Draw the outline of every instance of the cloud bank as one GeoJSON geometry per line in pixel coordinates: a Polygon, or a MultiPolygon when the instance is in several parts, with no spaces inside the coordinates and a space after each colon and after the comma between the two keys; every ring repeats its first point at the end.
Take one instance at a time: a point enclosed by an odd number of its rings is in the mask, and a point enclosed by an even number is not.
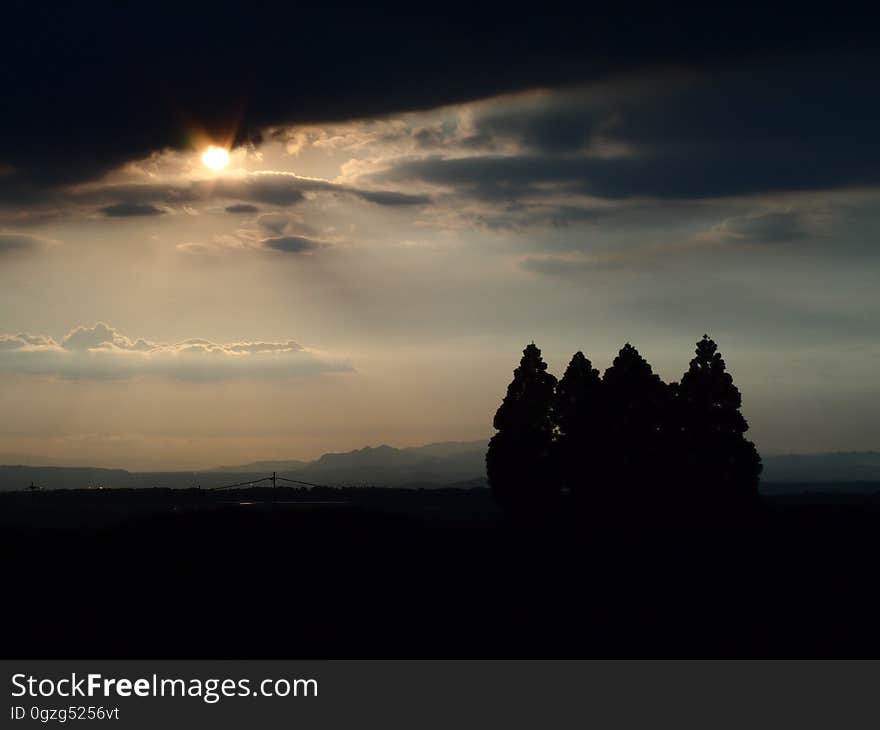
{"type": "MultiPolygon", "coordinates": [[[[387,12],[381,8],[275,6],[257,33],[230,33],[229,16],[202,2],[184,4],[157,0],[151,7],[155,18],[174,18],[165,24],[134,23],[123,10],[83,5],[59,6],[47,15],[37,3],[11,3],[0,28],[0,69],[4,69],[5,110],[0,138],[0,169],[14,171],[1,178],[45,187],[95,178],[124,162],[163,148],[182,148],[189,142],[181,129],[181,117],[194,120],[206,135],[239,142],[256,138],[266,126],[376,116],[405,109],[422,109],[531,87],[594,80],[642,69],[680,66],[713,67],[760,58],[770,53],[827,50],[838,55],[876,46],[871,15],[861,22],[854,14],[768,6],[727,14],[714,7],[605,6],[581,12],[531,13],[527,20],[499,4],[469,5],[426,16],[424,7],[387,12]],[[47,89],[46,69],[64,69],[47,89]],[[292,80],[290,69],[309,68],[292,80]],[[334,62],[315,62],[326,57],[332,48],[334,62]],[[292,29],[307,29],[290,38],[292,29]]],[[[14,193],[14,182],[1,192],[14,193]]]]}
{"type": "Polygon", "coordinates": [[[162,215],[165,211],[153,205],[140,203],[128,202],[130,203],[119,203],[105,207],[101,211],[106,217],[117,217],[121,218],[128,217],[145,217],[162,215]]]}
{"type": "Polygon", "coordinates": [[[351,371],[349,364],[320,352],[306,348],[294,341],[278,342],[263,341],[218,343],[203,339],[191,339],[175,343],[157,343],[141,338],[128,337],[102,321],[92,326],[78,326],[59,340],[48,336],[25,333],[0,335],[0,370],[24,374],[50,376],[65,378],[103,380],[152,376],[189,381],[212,381],[236,378],[273,378],[315,376],[325,373],[351,371]]]}

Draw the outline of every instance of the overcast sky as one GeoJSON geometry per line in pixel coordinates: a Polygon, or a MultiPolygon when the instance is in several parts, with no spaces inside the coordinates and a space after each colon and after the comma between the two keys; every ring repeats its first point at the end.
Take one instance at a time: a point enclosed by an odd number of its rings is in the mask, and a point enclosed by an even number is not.
{"type": "Polygon", "coordinates": [[[558,376],[578,348],[603,370],[625,342],[632,342],[667,381],[680,377],[704,331],[715,338],[742,393],[751,436],[764,453],[879,449],[880,263],[880,103],[876,93],[877,59],[858,19],[765,13],[634,16],[559,15],[512,19],[489,11],[406,17],[373,11],[255,9],[247,18],[153,5],[142,17],[115,4],[101,12],[42,12],[12,2],[11,22],[0,31],[0,66],[6,107],[0,123],[0,457],[138,468],[191,468],[275,458],[301,458],[368,445],[484,438],[524,345],[534,339],[558,376]],[[201,158],[211,144],[229,151],[228,165],[213,171],[201,158]]]}

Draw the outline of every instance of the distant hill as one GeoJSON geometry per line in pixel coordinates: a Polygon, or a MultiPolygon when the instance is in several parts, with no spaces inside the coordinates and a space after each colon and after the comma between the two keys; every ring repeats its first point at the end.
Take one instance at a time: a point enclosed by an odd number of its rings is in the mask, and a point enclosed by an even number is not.
{"type": "Polygon", "coordinates": [[[254,473],[285,472],[287,473],[296,471],[308,465],[310,462],[298,460],[285,460],[283,461],[260,461],[239,465],[218,467],[207,470],[210,473],[254,473]]]}
{"type": "Polygon", "coordinates": [[[125,470],[77,467],[57,467],[51,466],[39,467],[18,465],[0,466],[0,490],[5,491],[24,489],[32,483],[38,486],[48,488],[69,488],[73,489],[103,486],[130,486],[127,482],[132,475],[125,470]]]}
{"type": "Polygon", "coordinates": [[[434,444],[419,448],[399,449],[384,445],[377,447],[368,447],[350,452],[326,454],[296,472],[297,478],[332,485],[355,484],[370,484],[396,486],[407,483],[422,482],[429,484],[445,484],[485,476],[485,461],[486,441],[480,441],[469,444],[434,444]]]}
{"type": "Polygon", "coordinates": [[[220,467],[210,471],[241,474],[276,472],[284,476],[332,486],[353,485],[370,485],[399,486],[407,484],[442,485],[485,477],[485,456],[488,440],[468,442],[440,442],[418,447],[397,448],[386,445],[367,447],[346,452],[328,453],[311,462],[291,460],[254,462],[242,465],[220,467]]]}
{"type": "Polygon", "coordinates": [[[195,474],[191,472],[131,472],[120,469],[10,465],[0,465],[0,491],[9,491],[25,489],[32,483],[42,488],[49,489],[128,488],[149,488],[153,487],[188,488],[198,485],[204,487],[218,486],[238,480],[242,480],[243,474],[195,474]]]}
{"type": "Polygon", "coordinates": [[[313,461],[289,460],[252,462],[247,464],[221,467],[201,472],[133,472],[117,469],[34,466],[0,466],[0,491],[24,489],[32,482],[46,488],[139,487],[161,487],[185,488],[197,485],[208,488],[263,477],[274,471],[280,475],[327,486],[355,486],[359,485],[436,487],[464,483],[471,485],[485,483],[485,455],[487,440],[470,442],[444,442],[400,449],[385,445],[364,448],[342,453],[328,453],[313,461]]]}
{"type": "Polygon", "coordinates": [[[455,441],[438,442],[418,447],[410,447],[402,449],[403,451],[420,454],[425,456],[444,457],[454,456],[481,451],[484,455],[488,447],[488,439],[472,441],[463,442],[455,441]]]}
{"type": "Polygon", "coordinates": [[[795,454],[763,457],[764,469],[761,482],[766,483],[869,482],[880,482],[880,452],[836,452],[815,454],[795,454]]]}
{"type": "MultiPolygon", "coordinates": [[[[283,476],[329,486],[415,486],[427,488],[463,484],[485,484],[485,462],[486,440],[468,442],[441,442],[418,447],[399,448],[383,445],[339,453],[328,453],[313,461],[291,460],[251,462],[247,464],[222,467],[201,472],[131,472],[119,469],[51,466],[0,466],[0,491],[24,489],[32,482],[47,488],[130,487],[160,487],[185,488],[197,485],[206,488],[261,478],[274,471],[283,476]]],[[[843,452],[822,454],[797,454],[765,457],[761,490],[769,494],[778,494],[796,491],[873,491],[880,480],[880,452],[843,452]]]]}

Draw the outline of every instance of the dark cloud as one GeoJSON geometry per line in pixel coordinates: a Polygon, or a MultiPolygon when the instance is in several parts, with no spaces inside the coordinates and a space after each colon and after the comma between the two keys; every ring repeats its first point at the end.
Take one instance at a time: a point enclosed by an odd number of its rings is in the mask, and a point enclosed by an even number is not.
{"type": "Polygon", "coordinates": [[[225,208],[225,212],[233,214],[254,214],[259,212],[259,208],[253,205],[247,204],[233,204],[225,208]]]}
{"type": "Polygon", "coordinates": [[[817,235],[803,213],[796,211],[779,211],[731,218],[726,220],[708,232],[707,237],[724,243],[733,243],[740,242],[761,244],[766,243],[781,243],[803,241],[817,235]]]}
{"type": "MultiPolygon", "coordinates": [[[[53,203],[59,202],[80,205],[96,205],[121,204],[142,205],[159,203],[167,205],[181,205],[199,201],[199,190],[196,184],[134,183],[124,184],[102,184],[58,194],[47,200],[53,203]]],[[[37,203],[47,201],[38,199],[37,203]]]]}
{"type": "MultiPolygon", "coordinates": [[[[664,239],[638,245],[616,245],[608,247],[565,245],[559,253],[528,254],[519,260],[518,265],[522,270],[545,275],[574,275],[586,272],[656,270],[685,256],[698,255],[722,245],[732,252],[739,246],[749,245],[799,244],[832,239],[838,252],[843,245],[852,252],[853,245],[842,232],[851,227],[854,212],[859,208],[850,204],[836,207],[826,202],[819,205],[804,205],[799,209],[753,212],[729,217],[709,228],[689,234],[679,230],[664,239]]],[[[619,225],[618,217],[627,218],[639,212],[625,207],[598,218],[619,225]]],[[[697,214],[701,206],[695,204],[679,210],[679,215],[692,216],[697,214]]],[[[650,219],[658,209],[646,208],[650,219]]],[[[662,218],[654,218],[654,224],[663,227],[662,218]]],[[[552,247],[545,244],[541,247],[545,252],[552,247]]]]}
{"type": "Polygon", "coordinates": [[[45,239],[39,237],[21,233],[7,232],[0,231],[0,255],[14,252],[32,250],[42,247],[46,243],[45,239]]]}
{"type": "MultiPolygon", "coordinates": [[[[156,205],[182,206],[210,200],[231,200],[248,201],[229,206],[225,210],[234,212],[256,212],[255,203],[276,207],[292,207],[304,201],[307,193],[320,193],[350,195],[380,206],[393,206],[423,204],[428,201],[428,197],[392,191],[366,190],[282,172],[257,172],[246,176],[193,181],[188,183],[141,183],[94,185],[50,199],[53,204],[64,203],[77,206],[88,205],[103,205],[102,213],[113,217],[155,215],[165,212],[156,205]]],[[[51,202],[41,198],[39,203],[51,202]]]]}
{"type": "Polygon", "coordinates": [[[876,63],[853,68],[833,60],[823,65],[801,63],[761,69],[759,74],[750,68],[711,75],[657,77],[653,85],[645,81],[607,88],[604,95],[589,89],[541,96],[526,104],[488,106],[475,117],[471,139],[479,139],[485,154],[448,156],[440,148],[433,156],[402,160],[372,178],[372,182],[399,184],[420,182],[449,187],[462,196],[499,204],[562,195],[590,196],[608,199],[647,198],[681,200],[750,195],[783,191],[808,191],[880,184],[880,97],[865,93],[880,70],[876,63]]]}
{"type": "Polygon", "coordinates": [[[207,197],[231,198],[249,200],[268,205],[287,207],[295,205],[305,200],[305,191],[322,188],[324,186],[312,181],[283,175],[260,174],[241,180],[222,179],[218,181],[195,186],[202,189],[199,195],[207,197]]]}
{"type": "MultiPolygon", "coordinates": [[[[795,12],[763,4],[754,11],[741,4],[734,14],[714,5],[585,7],[558,12],[513,13],[507,5],[444,6],[441,12],[419,6],[387,13],[380,7],[308,7],[278,4],[264,10],[258,33],[233,32],[234,7],[203,2],[183,3],[161,0],[134,11],[126,5],[46,4],[12,0],[5,4],[0,36],[0,72],[5,108],[0,124],[0,166],[15,171],[0,178],[0,196],[8,200],[25,186],[40,188],[96,178],[127,160],[143,158],[157,149],[186,147],[191,134],[198,131],[218,140],[245,140],[267,126],[369,117],[410,109],[421,109],[536,86],[589,81],[640,70],[677,66],[706,68],[776,55],[872,47],[874,22],[803,5],[795,12]],[[332,48],[334,62],[324,62],[332,48]]],[[[524,131],[538,145],[576,146],[580,133],[575,126],[565,126],[558,138],[546,137],[538,127],[524,131]]]]}
{"type": "Polygon", "coordinates": [[[426,204],[430,202],[430,197],[425,195],[417,195],[409,194],[393,191],[382,191],[350,190],[353,194],[369,202],[385,206],[398,206],[421,205],[426,204]]]}
{"type": "Polygon", "coordinates": [[[290,226],[291,220],[288,215],[281,213],[265,214],[259,217],[256,222],[259,227],[276,236],[282,234],[290,226]]]}
{"type": "Polygon", "coordinates": [[[512,142],[527,150],[551,154],[566,154],[582,151],[588,144],[607,111],[595,100],[586,96],[563,94],[554,99],[541,96],[513,106],[501,104],[496,108],[489,107],[477,114],[473,124],[474,131],[461,140],[464,145],[473,148],[497,149],[505,142],[512,142]]]}
{"type": "Polygon", "coordinates": [[[125,213],[129,209],[149,208],[159,204],[174,206],[190,204],[206,200],[241,200],[283,207],[292,206],[305,200],[304,191],[323,188],[331,184],[283,174],[256,174],[241,178],[223,178],[215,180],[199,180],[186,183],[137,183],[97,185],[61,196],[62,200],[75,204],[90,204],[115,203],[110,207],[122,211],[116,215],[149,215],[152,213],[125,213]]]}
{"type": "Polygon", "coordinates": [[[165,211],[151,204],[135,203],[119,203],[102,208],[101,211],[106,217],[132,217],[155,216],[162,215],[165,211]]]}
{"type": "Polygon", "coordinates": [[[398,184],[421,182],[448,187],[465,196],[485,201],[495,202],[516,201],[528,195],[545,196],[562,192],[575,193],[587,193],[590,187],[595,187],[593,180],[604,161],[581,158],[556,158],[527,154],[509,156],[493,155],[446,158],[437,156],[425,159],[404,161],[394,164],[390,169],[373,175],[372,179],[377,182],[398,184]]]}
{"type": "Polygon", "coordinates": [[[263,239],[261,242],[264,247],[273,250],[293,254],[300,254],[309,253],[327,245],[326,243],[314,240],[301,236],[290,235],[263,239]]]}

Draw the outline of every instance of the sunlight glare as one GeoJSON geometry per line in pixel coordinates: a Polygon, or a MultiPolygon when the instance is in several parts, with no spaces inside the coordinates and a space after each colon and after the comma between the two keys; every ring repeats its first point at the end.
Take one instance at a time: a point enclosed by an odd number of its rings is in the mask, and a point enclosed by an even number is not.
{"type": "Polygon", "coordinates": [[[202,161],[205,166],[213,170],[218,171],[222,169],[228,165],[230,158],[228,151],[224,147],[210,146],[202,153],[202,161]]]}

